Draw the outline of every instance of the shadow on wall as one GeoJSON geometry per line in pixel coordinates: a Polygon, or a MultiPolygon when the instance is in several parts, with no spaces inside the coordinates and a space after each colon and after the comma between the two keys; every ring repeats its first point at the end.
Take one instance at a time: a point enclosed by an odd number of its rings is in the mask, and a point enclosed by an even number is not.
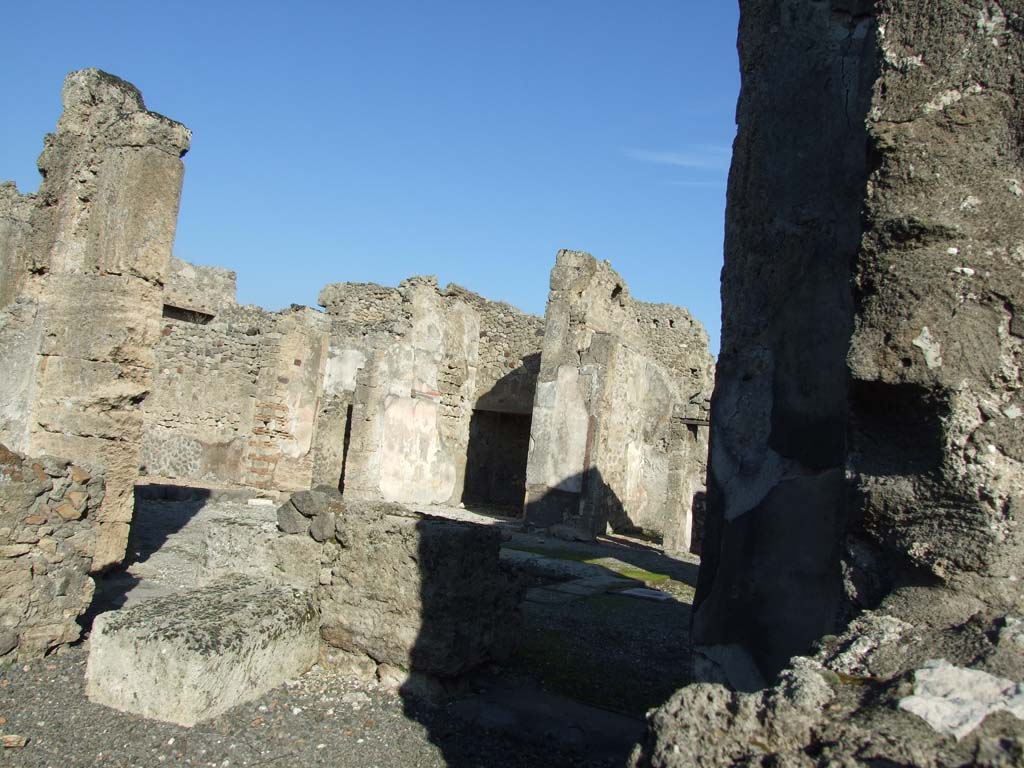
{"type": "Polygon", "coordinates": [[[206,506],[211,496],[210,489],[166,484],[148,484],[135,486],[135,509],[124,560],[120,565],[96,579],[96,589],[90,608],[78,619],[84,634],[89,631],[96,616],[107,611],[118,609],[124,605],[127,593],[140,582],[128,572],[130,566],[147,560],[164,545],[170,536],[184,528],[193,517],[206,506]],[[140,506],[153,506],[154,501],[158,505],[159,513],[140,516],[140,506]]]}
{"type": "Polygon", "coordinates": [[[483,505],[497,507],[521,516],[526,477],[526,470],[530,436],[531,415],[483,410],[474,410],[470,421],[464,489],[461,501],[467,505],[483,505]]]}
{"type": "Polygon", "coordinates": [[[522,365],[500,378],[493,387],[477,399],[470,422],[465,479],[461,501],[466,504],[491,506],[512,511],[518,516],[522,513],[533,404],[540,354],[536,353],[525,357],[522,365]]]}
{"type": "Polygon", "coordinates": [[[540,352],[524,356],[522,365],[506,374],[496,381],[492,388],[478,398],[474,407],[483,410],[507,413],[532,414],[537,379],[540,366],[540,352]]]}
{"type": "MultiPolygon", "coordinates": [[[[642,731],[640,713],[689,679],[688,663],[670,668],[681,676],[663,691],[653,687],[641,695],[635,679],[651,675],[650,666],[678,660],[675,645],[644,652],[641,642],[613,624],[601,627],[585,624],[597,616],[587,610],[627,610],[647,619],[665,609],[658,604],[602,594],[600,609],[573,602],[575,613],[566,614],[565,667],[588,677],[584,689],[549,688],[543,683],[547,668],[528,653],[549,635],[536,633],[552,618],[537,619],[535,601],[528,612],[521,600],[527,579],[539,577],[529,569],[496,570],[502,535],[498,527],[457,523],[429,517],[418,522],[417,564],[419,579],[420,618],[407,680],[400,689],[404,714],[422,725],[450,768],[465,768],[494,764],[496,754],[517,754],[523,765],[562,765],[569,752],[593,755],[597,760],[627,753],[637,735],[623,725],[627,720],[642,731]],[[618,709],[594,692],[613,668],[616,682],[642,703],[638,711],[618,709]],[[466,737],[467,729],[487,728],[487,741],[466,737]],[[469,697],[452,706],[437,706],[452,696],[469,697]],[[604,712],[616,727],[592,721],[604,712]],[[598,663],[595,643],[611,656],[598,663]],[[505,664],[520,643],[524,654],[505,664]],[[505,671],[495,670],[491,662],[501,663],[505,671]]],[[[618,540],[595,543],[531,536],[505,544],[509,549],[587,565],[611,579],[621,579],[629,570],[612,570],[601,558],[611,558],[644,571],[650,571],[693,586],[697,579],[697,565],[671,558],[654,546],[618,540]]],[[[689,619],[688,605],[671,614],[685,636],[689,619]]],[[[571,606],[540,605],[544,611],[572,611],[571,606]]]]}
{"type": "Polygon", "coordinates": [[[501,535],[496,527],[462,523],[427,516],[417,523],[420,617],[420,625],[409,659],[408,678],[400,690],[405,715],[424,725],[431,741],[439,747],[449,768],[466,768],[490,764],[494,751],[515,747],[503,744],[500,735],[488,741],[486,754],[479,739],[464,739],[462,731],[466,728],[437,703],[466,686],[466,678],[472,671],[485,669],[490,663],[503,661],[513,652],[521,619],[520,607],[525,585],[517,573],[499,564],[501,535]]]}

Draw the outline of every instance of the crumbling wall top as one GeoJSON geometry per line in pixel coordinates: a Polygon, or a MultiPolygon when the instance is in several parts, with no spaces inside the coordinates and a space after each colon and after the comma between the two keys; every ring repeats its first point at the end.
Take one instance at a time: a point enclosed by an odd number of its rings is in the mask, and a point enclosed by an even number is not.
{"type": "MultiPolygon", "coordinates": [[[[56,132],[87,137],[101,136],[105,143],[116,146],[151,146],[180,157],[188,151],[191,139],[191,131],[183,125],[164,116],[147,110],[140,91],[132,84],[98,69],[90,68],[72,72],[65,79],[62,92],[64,112],[58,123],[56,132]]],[[[44,168],[43,157],[39,167],[44,168]]]]}
{"type": "Polygon", "coordinates": [[[236,303],[236,292],[237,276],[235,272],[223,268],[195,265],[176,257],[172,257],[168,265],[164,286],[164,304],[207,313],[215,315],[222,310],[236,303]]]}
{"type": "Polygon", "coordinates": [[[551,274],[549,302],[568,304],[570,326],[585,335],[591,332],[614,334],[627,346],[650,357],[668,369],[683,375],[688,381],[685,388],[701,390],[709,398],[713,375],[713,360],[710,354],[708,336],[703,327],[685,308],[667,304],[639,302],[632,297],[624,280],[607,261],[599,261],[584,251],[562,250],[557,254],[555,267],[551,274]]]}

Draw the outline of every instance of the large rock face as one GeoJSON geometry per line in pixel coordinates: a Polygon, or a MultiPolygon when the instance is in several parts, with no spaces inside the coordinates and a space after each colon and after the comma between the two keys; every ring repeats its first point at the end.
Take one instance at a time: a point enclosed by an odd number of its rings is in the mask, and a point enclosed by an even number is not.
{"type": "Polygon", "coordinates": [[[135,86],[92,68],[69,74],[63,86],[64,111],[54,134],[48,135],[38,164],[44,179],[37,194],[22,197],[8,184],[0,194],[0,273],[5,287],[0,292],[0,339],[13,341],[0,346],[0,366],[5,372],[0,437],[14,448],[32,454],[63,455],[107,468],[107,493],[97,517],[97,541],[92,567],[99,569],[122,559],[132,510],[132,489],[137,476],[142,424],[140,404],[149,392],[161,305],[161,291],[174,237],[183,170],[182,158],[191,138],[186,127],[147,110],[135,86]]]}
{"type": "Polygon", "coordinates": [[[0,660],[16,658],[21,661],[40,657],[78,639],[81,629],[76,619],[90,606],[95,584],[89,574],[96,547],[97,517],[105,492],[102,473],[66,461],[47,457],[28,459],[0,445],[0,660]]]}
{"type": "Polygon", "coordinates": [[[1021,261],[1024,251],[1020,151],[1020,16],[990,2],[832,2],[743,3],[740,42],[743,82],[727,219],[723,343],[713,404],[708,523],[694,625],[704,676],[752,688],[775,675],[788,660],[902,583],[944,581],[1006,611],[1018,601],[1001,586],[1020,575],[1022,466],[1014,419],[1019,418],[1021,261]]]}
{"type": "Polygon", "coordinates": [[[634,764],[658,766],[769,765],[1024,765],[1024,621],[1023,455],[1020,443],[1024,235],[1021,136],[1024,9],[1019,2],[743,0],[739,46],[743,81],[728,202],[723,298],[724,332],[713,403],[707,528],[693,623],[697,677],[753,691],[779,675],[776,686],[748,694],[705,683],[687,687],[651,716],[649,738],[634,754],[634,764]]]}

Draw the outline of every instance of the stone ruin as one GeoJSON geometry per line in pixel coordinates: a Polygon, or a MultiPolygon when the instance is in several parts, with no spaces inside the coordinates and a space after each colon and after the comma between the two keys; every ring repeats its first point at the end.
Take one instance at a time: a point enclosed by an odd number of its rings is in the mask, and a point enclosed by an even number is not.
{"type": "MultiPolygon", "coordinates": [[[[310,506],[299,496],[278,515],[284,540],[316,554],[300,559],[327,609],[308,625],[321,653],[352,665],[382,668],[417,656],[402,620],[394,637],[377,635],[388,610],[344,603],[366,577],[361,559],[390,564],[426,546],[425,519],[379,505],[398,494],[453,502],[470,477],[481,502],[497,476],[468,464],[472,438],[511,417],[485,450],[504,456],[518,445],[527,519],[588,535],[612,527],[656,527],[662,508],[637,492],[630,462],[662,467],[654,488],[678,510],[661,532],[676,538],[700,488],[674,468],[683,454],[699,458],[707,420],[711,429],[702,559],[693,620],[695,682],[650,713],[648,734],[631,759],[636,766],[1024,765],[1023,461],[1015,421],[1021,417],[1024,165],[1021,149],[1024,8],[1013,2],[930,0],[741,0],[739,127],[728,194],[723,300],[724,332],[709,420],[703,403],[708,367],[698,342],[663,332],[686,329],[685,315],[635,303],[612,270],[579,253],[559,253],[544,323],[418,277],[398,287],[331,285],[320,298],[327,314],[299,308],[275,314],[213,302],[229,276],[170,262],[169,238],[135,241],[132,226],[113,232],[87,210],[147,201],[160,223],[178,189],[157,204],[132,169],[152,161],[157,184],[171,178],[188,133],[146,112],[128,87],[95,72],[71,75],[60,130],[41,159],[49,173],[37,197],[3,193],[1,354],[5,355],[3,439],[25,453],[63,449],[90,462],[105,430],[71,426],[49,398],[53,365],[86,365],[74,400],[93,418],[124,418],[133,451],[148,442],[147,464],[167,475],[282,488],[324,483],[338,489],[310,506]],[[232,368],[251,410],[207,408],[200,388],[114,395],[90,375],[102,363],[137,388],[158,369],[167,380],[199,348],[232,368]],[[60,325],[61,312],[90,279],[153,297],[130,323],[60,325]],[[106,94],[129,118],[92,124],[76,94],[85,86],[106,94]],[[121,257],[166,242],[161,278],[121,257]],[[621,424],[607,405],[622,398],[644,414],[642,424],[621,424]],[[64,149],[98,174],[72,173],[64,149]],[[181,298],[206,281],[204,306],[181,298]],[[78,344],[97,348],[81,362],[67,351],[78,344]],[[196,423],[176,422],[191,401],[196,423]],[[396,550],[370,552],[382,535],[396,550]],[[109,174],[124,172],[126,184],[112,188],[109,174]],[[676,358],[685,341],[697,354],[676,358]],[[647,410],[649,396],[668,406],[647,410]]],[[[125,519],[106,499],[87,513],[108,564],[125,519]]],[[[502,640],[489,630],[513,584],[488,592],[471,647],[499,651],[502,640]]],[[[16,455],[2,477],[30,484],[16,496],[59,518],[50,495],[16,455]]],[[[426,612],[424,584],[398,579],[393,603],[426,612]]],[[[126,446],[115,446],[111,486],[122,501],[126,446]]],[[[433,541],[474,540],[469,529],[433,541]]],[[[141,221],[130,209],[118,221],[141,221]]]]}
{"type": "Polygon", "coordinates": [[[55,133],[47,136],[38,163],[43,180],[37,193],[21,196],[11,183],[0,186],[0,371],[0,443],[31,456],[63,456],[105,468],[106,494],[95,517],[96,539],[91,568],[98,571],[122,560],[131,520],[143,427],[141,404],[153,387],[154,352],[159,332],[163,282],[171,255],[184,167],[180,158],[189,147],[190,133],[183,126],[146,110],[139,92],[132,85],[94,69],[69,74],[63,89],[64,110],[55,133]]]}
{"type": "Polygon", "coordinates": [[[233,274],[172,259],[164,296],[163,329],[155,349],[154,391],[143,405],[142,465],[149,476],[292,491],[325,486],[341,489],[347,499],[413,503],[484,504],[519,512],[526,501],[526,521],[538,527],[562,526],[585,538],[612,530],[644,530],[664,539],[668,548],[685,552],[691,545],[693,499],[704,491],[708,401],[714,373],[705,331],[684,309],[633,301],[621,277],[586,253],[562,251],[557,256],[546,320],[451,285],[441,291],[434,278],[412,277],[396,288],[356,283],[328,284],[318,296],[323,313],[299,306],[277,313],[236,305],[233,274]],[[547,381],[572,375],[564,358],[571,348],[579,370],[572,393],[547,381]],[[644,423],[631,424],[620,405],[647,403],[644,423]],[[585,297],[571,307],[564,282],[572,271],[585,297]]]}
{"type": "Polygon", "coordinates": [[[82,70],[66,78],[63,114],[39,161],[43,182],[38,193],[21,196],[11,183],[0,188],[0,365],[3,369],[0,442],[4,447],[0,657],[34,658],[79,638],[78,617],[89,607],[96,575],[124,558],[136,483],[167,482],[296,494],[280,509],[277,534],[244,520],[214,548],[226,562],[209,564],[198,590],[97,617],[93,626],[88,677],[89,698],[148,716],[191,725],[305,670],[315,659],[427,692],[442,690],[472,668],[511,651],[523,585],[498,562],[498,531],[413,513],[405,504],[484,505],[524,517],[527,525],[585,539],[612,530],[661,536],[669,549],[690,549],[693,500],[703,489],[712,362],[703,328],[683,309],[634,301],[617,273],[583,252],[558,253],[546,319],[452,285],[442,290],[433,277],[413,277],[396,287],[350,283],[328,284],[319,295],[322,311],[296,305],[278,313],[236,303],[233,272],[189,264],[171,255],[188,129],[146,109],[136,88],[98,70],[82,70]],[[624,418],[623,404],[644,414],[636,424],[624,418]]]}
{"type": "Polygon", "coordinates": [[[105,492],[104,475],[95,469],[48,457],[29,459],[0,446],[0,626],[0,658],[11,655],[22,661],[38,657],[78,639],[81,631],[77,619],[91,604],[95,584],[89,576],[102,530],[98,521],[105,492]]]}
{"type": "Polygon", "coordinates": [[[663,536],[668,550],[685,551],[690,548],[693,504],[702,495],[707,446],[708,409],[707,390],[713,379],[713,364],[706,352],[708,341],[702,328],[684,308],[638,302],[630,296],[624,281],[610,266],[580,252],[561,251],[552,274],[533,415],[527,473],[526,521],[541,527],[564,525],[594,535],[603,533],[607,524],[618,531],[645,529],[663,536]]]}

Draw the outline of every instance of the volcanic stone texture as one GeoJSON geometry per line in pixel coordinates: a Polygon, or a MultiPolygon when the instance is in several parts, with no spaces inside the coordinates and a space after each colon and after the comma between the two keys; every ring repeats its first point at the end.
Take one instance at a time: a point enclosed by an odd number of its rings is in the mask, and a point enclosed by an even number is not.
{"type": "Polygon", "coordinates": [[[5,286],[0,294],[0,338],[13,341],[0,347],[0,368],[5,371],[0,436],[12,447],[32,455],[63,455],[106,468],[107,493],[96,517],[96,548],[91,564],[97,571],[122,559],[132,512],[132,490],[138,471],[142,418],[140,405],[149,392],[161,305],[161,289],[173,243],[183,171],[181,157],[187,150],[191,135],[184,126],[146,110],[137,88],[115,77],[91,68],[69,74],[63,88],[64,111],[54,134],[48,135],[38,163],[43,180],[38,193],[22,197],[8,184],[0,195],[0,271],[5,286]]]}
{"type": "Polygon", "coordinates": [[[991,2],[835,2],[744,3],[740,39],[743,80],[727,219],[723,345],[713,403],[709,519],[693,630],[710,678],[723,672],[741,687],[775,675],[788,660],[902,583],[922,580],[954,584],[1001,611],[1017,603],[1004,579],[1020,578],[1022,461],[1015,419],[1022,415],[1018,315],[1024,283],[1020,139],[1020,17],[991,2]]]}
{"type": "Polygon", "coordinates": [[[96,546],[97,517],[104,494],[103,474],[66,461],[47,457],[28,459],[0,445],[0,664],[5,659],[24,661],[40,657],[78,639],[81,631],[77,619],[88,608],[94,592],[94,583],[89,575],[96,546]]]}
{"type": "Polygon", "coordinates": [[[96,618],[90,640],[90,651],[86,677],[86,693],[91,701],[158,720],[189,726],[218,715],[238,704],[256,698],[289,679],[297,678],[314,664],[319,655],[318,612],[310,591],[280,586],[258,579],[231,575],[199,589],[152,599],[130,609],[109,612],[96,618]]]}
{"type": "Polygon", "coordinates": [[[1024,765],[1024,618],[1022,514],[1024,475],[1020,445],[1024,233],[1021,149],[1024,7],[1015,2],[777,0],[741,3],[740,51],[743,80],[728,203],[723,299],[724,333],[713,404],[707,528],[693,621],[697,676],[753,692],[777,676],[774,687],[745,694],[706,682],[683,689],[651,717],[648,739],[633,755],[634,766],[778,765],[1024,765]]]}

